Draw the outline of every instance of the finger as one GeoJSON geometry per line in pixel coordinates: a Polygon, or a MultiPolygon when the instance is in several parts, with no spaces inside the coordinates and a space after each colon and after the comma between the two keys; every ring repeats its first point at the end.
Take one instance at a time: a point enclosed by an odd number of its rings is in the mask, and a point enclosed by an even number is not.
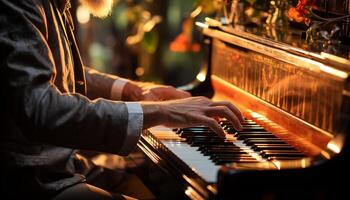
{"type": "Polygon", "coordinates": [[[225,133],[221,127],[215,119],[209,117],[201,116],[197,116],[197,120],[198,119],[200,124],[206,126],[210,127],[217,135],[221,137],[225,137],[225,133]]]}
{"type": "Polygon", "coordinates": [[[215,107],[211,107],[206,110],[206,114],[209,116],[217,116],[224,117],[228,120],[232,122],[233,125],[236,130],[240,130],[243,128],[238,118],[237,117],[231,110],[224,106],[217,106],[215,107]]]}
{"type": "Polygon", "coordinates": [[[159,100],[158,96],[157,96],[150,92],[143,94],[143,99],[141,100],[146,101],[159,101],[159,100]]]}
{"type": "Polygon", "coordinates": [[[176,91],[179,91],[181,93],[182,97],[183,98],[187,98],[192,96],[191,93],[190,93],[186,91],[176,89],[178,90],[176,91]]]}
{"type": "Polygon", "coordinates": [[[218,102],[213,102],[212,106],[225,106],[229,108],[237,117],[242,124],[244,122],[244,118],[242,114],[238,108],[234,105],[231,103],[227,101],[216,101],[218,102]]]}

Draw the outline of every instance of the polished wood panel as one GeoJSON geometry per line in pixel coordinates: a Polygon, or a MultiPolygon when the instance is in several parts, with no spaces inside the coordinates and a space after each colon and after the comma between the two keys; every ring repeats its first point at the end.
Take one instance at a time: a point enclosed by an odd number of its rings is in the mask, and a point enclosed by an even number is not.
{"type": "Polygon", "coordinates": [[[238,106],[245,114],[247,118],[251,118],[275,134],[279,137],[286,140],[289,143],[311,156],[319,155],[322,150],[326,148],[328,143],[332,138],[333,136],[327,132],[308,123],[288,113],[283,111],[268,103],[256,97],[221,79],[216,76],[212,76],[212,81],[215,92],[214,100],[227,100],[232,102],[238,106]]]}

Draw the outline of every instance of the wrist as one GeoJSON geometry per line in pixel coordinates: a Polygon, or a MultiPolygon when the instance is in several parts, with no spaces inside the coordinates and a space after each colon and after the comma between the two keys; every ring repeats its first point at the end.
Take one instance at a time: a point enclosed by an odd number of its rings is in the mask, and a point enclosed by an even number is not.
{"type": "Polygon", "coordinates": [[[167,116],[164,111],[164,109],[162,103],[146,102],[141,102],[141,106],[143,110],[144,116],[144,123],[143,125],[144,129],[163,124],[165,124],[167,120],[167,116]]]}
{"type": "Polygon", "coordinates": [[[130,79],[125,85],[122,91],[122,100],[125,101],[141,101],[142,99],[142,90],[134,81],[130,81],[130,79]]]}

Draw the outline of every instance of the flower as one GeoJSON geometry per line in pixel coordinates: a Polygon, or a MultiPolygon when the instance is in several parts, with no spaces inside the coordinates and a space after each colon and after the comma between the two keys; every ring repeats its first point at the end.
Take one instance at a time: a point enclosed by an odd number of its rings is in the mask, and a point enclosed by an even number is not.
{"type": "Polygon", "coordinates": [[[180,52],[185,53],[183,52],[188,52],[193,51],[191,52],[196,52],[200,51],[200,46],[198,43],[194,43],[192,40],[192,33],[193,19],[191,18],[187,18],[183,21],[182,26],[182,31],[175,39],[175,40],[170,43],[170,50],[174,52],[180,52]]]}
{"type": "Polygon", "coordinates": [[[315,0],[309,1],[311,0],[299,0],[298,4],[294,7],[291,7],[288,12],[288,17],[293,20],[297,22],[303,22],[307,25],[311,24],[310,23],[310,15],[312,14],[311,9],[313,8],[317,8],[316,3],[315,5],[315,0]]]}

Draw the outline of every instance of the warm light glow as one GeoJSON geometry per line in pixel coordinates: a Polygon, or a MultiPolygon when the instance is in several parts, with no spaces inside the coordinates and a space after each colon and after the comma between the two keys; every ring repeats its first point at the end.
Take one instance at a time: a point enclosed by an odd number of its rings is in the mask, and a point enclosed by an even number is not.
{"type": "Polygon", "coordinates": [[[344,79],[348,78],[348,74],[345,72],[329,67],[322,64],[321,66],[320,64],[320,69],[323,71],[328,73],[339,77],[344,79]]]}
{"type": "Polygon", "coordinates": [[[340,153],[341,149],[337,144],[332,143],[332,141],[328,143],[327,147],[331,150],[336,153],[340,153]]]}
{"type": "Polygon", "coordinates": [[[280,170],[281,168],[281,162],[279,161],[272,161],[277,168],[278,169],[280,170]]]}
{"type": "Polygon", "coordinates": [[[136,68],[135,72],[137,76],[140,76],[144,75],[145,71],[143,67],[140,67],[136,68]]]}
{"type": "Polygon", "coordinates": [[[200,27],[201,28],[207,28],[210,26],[204,23],[199,22],[195,22],[196,26],[200,27]]]}
{"type": "Polygon", "coordinates": [[[157,16],[152,17],[152,19],[146,22],[144,26],[143,27],[144,32],[149,32],[153,29],[155,25],[159,24],[162,20],[162,17],[157,15],[157,16]]]}
{"type": "Polygon", "coordinates": [[[254,118],[264,118],[264,116],[259,114],[255,112],[251,112],[250,115],[254,118]]]}
{"type": "Polygon", "coordinates": [[[85,24],[89,22],[90,18],[90,14],[88,10],[84,7],[83,6],[79,6],[77,9],[76,13],[77,19],[80,24],[85,24]]]}
{"type": "Polygon", "coordinates": [[[336,69],[325,65],[316,61],[311,60],[306,58],[300,58],[301,60],[305,60],[305,62],[307,62],[311,64],[316,65],[319,69],[319,70],[324,72],[338,77],[344,79],[348,78],[348,74],[347,73],[336,69]]]}
{"type": "Polygon", "coordinates": [[[195,10],[191,12],[190,16],[192,17],[190,18],[195,18],[196,17],[202,12],[203,8],[202,6],[198,6],[195,10]]]}
{"type": "Polygon", "coordinates": [[[202,82],[205,81],[206,75],[207,74],[203,72],[199,72],[201,73],[197,74],[196,79],[202,82]]]}
{"type": "Polygon", "coordinates": [[[186,191],[185,189],[185,193],[188,197],[191,193],[191,188],[187,187],[186,191]]]}
{"type": "Polygon", "coordinates": [[[321,151],[321,155],[322,155],[327,159],[329,160],[331,158],[330,154],[325,151],[321,151]]]}

